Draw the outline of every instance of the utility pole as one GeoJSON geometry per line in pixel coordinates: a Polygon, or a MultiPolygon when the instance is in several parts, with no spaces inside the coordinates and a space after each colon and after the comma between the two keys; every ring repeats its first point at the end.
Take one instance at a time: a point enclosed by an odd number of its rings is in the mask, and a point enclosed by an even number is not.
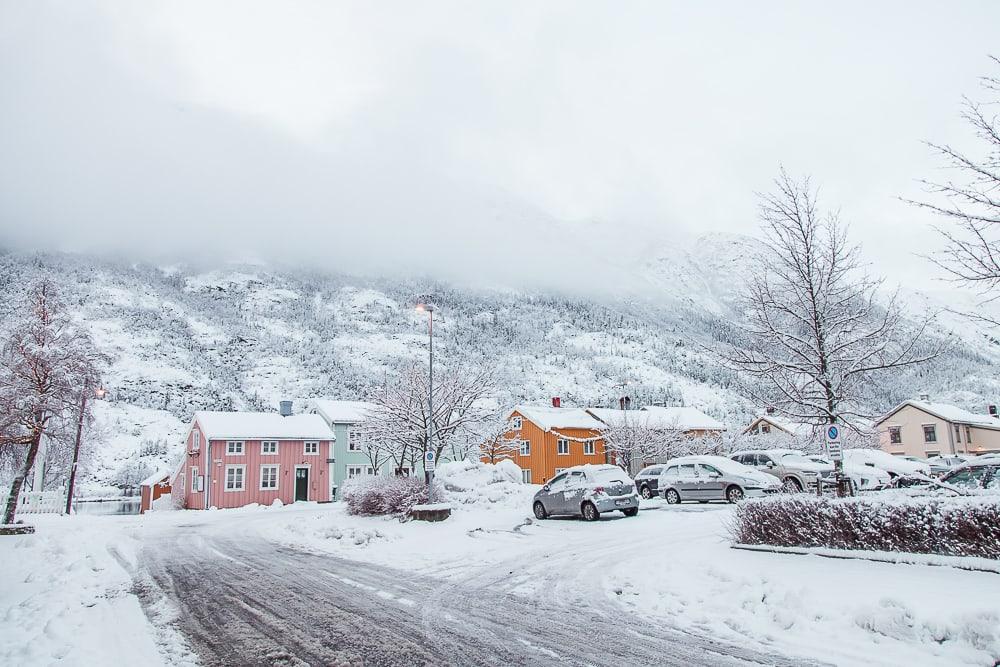
{"type": "MultiPolygon", "coordinates": [[[[75,489],[75,483],[82,438],[82,432],[88,396],[90,389],[90,383],[86,382],[82,392],[72,463],[67,490],[66,508],[65,512],[67,515],[71,514],[73,497],[75,489]]],[[[103,398],[105,391],[102,386],[94,389],[96,398],[103,398]]]]}

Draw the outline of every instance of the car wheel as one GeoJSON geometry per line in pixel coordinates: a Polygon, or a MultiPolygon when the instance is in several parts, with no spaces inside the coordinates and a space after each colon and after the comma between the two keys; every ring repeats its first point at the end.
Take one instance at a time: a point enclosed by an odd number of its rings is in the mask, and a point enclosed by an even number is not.
{"type": "Polygon", "coordinates": [[[743,489],[738,486],[734,485],[727,488],[726,493],[726,498],[728,502],[732,503],[736,503],[742,500],[745,496],[743,489]]]}
{"type": "Polygon", "coordinates": [[[596,507],[590,502],[586,502],[581,507],[583,518],[587,521],[595,521],[600,518],[600,514],[596,507]]]}
{"type": "Polygon", "coordinates": [[[676,490],[672,489],[668,489],[665,493],[665,499],[668,504],[679,504],[681,501],[679,494],[676,490]]]}
{"type": "Polygon", "coordinates": [[[544,506],[540,501],[536,501],[533,506],[533,511],[536,518],[540,520],[544,520],[549,516],[544,506]]]}
{"type": "Polygon", "coordinates": [[[640,493],[643,498],[648,500],[654,495],[647,485],[644,485],[642,488],[640,493]]]}
{"type": "Polygon", "coordinates": [[[803,491],[803,488],[800,482],[796,479],[792,477],[787,477],[784,481],[784,488],[786,492],[791,493],[799,493],[803,491]]]}
{"type": "Polygon", "coordinates": [[[629,517],[633,517],[638,515],[639,509],[637,506],[632,508],[627,508],[622,510],[624,516],[629,517]]]}

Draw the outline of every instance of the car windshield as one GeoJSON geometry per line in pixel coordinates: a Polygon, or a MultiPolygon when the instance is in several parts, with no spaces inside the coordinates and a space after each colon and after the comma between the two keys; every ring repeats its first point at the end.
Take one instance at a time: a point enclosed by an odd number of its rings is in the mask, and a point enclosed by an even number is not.
{"type": "Polygon", "coordinates": [[[781,456],[780,459],[783,464],[811,464],[815,462],[802,455],[789,453],[781,456]]]}
{"type": "Polygon", "coordinates": [[[817,456],[807,457],[813,462],[825,465],[832,465],[832,462],[822,457],[817,456]]]}

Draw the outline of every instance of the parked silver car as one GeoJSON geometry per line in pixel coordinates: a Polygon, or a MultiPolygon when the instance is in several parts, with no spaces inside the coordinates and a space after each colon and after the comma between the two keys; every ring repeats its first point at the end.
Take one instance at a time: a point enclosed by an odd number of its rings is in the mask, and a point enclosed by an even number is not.
{"type": "Polygon", "coordinates": [[[788,449],[768,449],[770,450],[734,452],[730,457],[735,461],[773,475],[782,480],[788,492],[814,491],[820,479],[833,475],[833,466],[820,464],[805,457],[802,452],[788,449]]]}
{"type": "Polygon", "coordinates": [[[634,481],[638,493],[646,500],[658,495],[658,479],[663,469],[663,465],[658,464],[646,467],[636,474],[634,481]]]}
{"type": "Polygon", "coordinates": [[[758,497],[779,492],[782,488],[780,480],[772,475],[764,473],[724,457],[723,456],[689,456],[672,459],[665,464],[659,480],[659,491],[669,505],[691,500],[706,502],[713,500],[725,500],[734,504],[746,497],[758,497]]]}
{"type": "Polygon", "coordinates": [[[618,466],[606,464],[602,465],[585,465],[572,467],[555,476],[536,493],[533,500],[533,511],[536,518],[543,519],[555,515],[578,515],[589,521],[596,521],[603,512],[620,511],[627,517],[637,516],[639,509],[639,498],[632,479],[618,466]]]}

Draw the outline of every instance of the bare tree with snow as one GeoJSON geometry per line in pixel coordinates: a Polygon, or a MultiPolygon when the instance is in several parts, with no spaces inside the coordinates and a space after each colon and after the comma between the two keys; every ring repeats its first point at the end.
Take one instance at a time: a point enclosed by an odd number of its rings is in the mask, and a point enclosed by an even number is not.
{"type": "Polygon", "coordinates": [[[438,461],[446,450],[455,455],[464,456],[463,452],[474,450],[480,444],[475,438],[481,425],[486,422],[494,409],[488,399],[494,389],[493,373],[488,370],[447,370],[436,378],[433,397],[434,413],[430,414],[428,400],[428,376],[421,367],[410,367],[370,398],[375,405],[364,425],[365,437],[378,444],[398,468],[415,468],[426,448],[433,450],[438,461]],[[429,431],[428,426],[432,418],[434,426],[434,441],[428,442],[429,431]]]}
{"type": "MultiPolygon", "coordinates": [[[[906,200],[941,216],[949,223],[937,229],[945,241],[944,255],[930,256],[931,260],[947,271],[955,281],[974,287],[990,300],[1000,299],[1000,118],[996,111],[1000,102],[1000,75],[981,77],[982,88],[993,98],[983,104],[964,97],[962,115],[981,142],[981,153],[975,155],[946,144],[929,144],[955,176],[941,181],[922,181],[937,198],[936,202],[906,200]]],[[[990,57],[994,65],[1000,66],[1000,58],[990,57]]]]}
{"type": "Polygon", "coordinates": [[[871,418],[865,398],[872,386],[891,379],[894,371],[931,360],[941,352],[942,344],[928,342],[925,336],[931,317],[912,324],[903,318],[895,294],[883,294],[881,281],[864,276],[858,247],[849,243],[846,229],[835,213],[823,213],[808,179],[796,182],[782,170],[773,193],[761,195],[760,216],[767,239],[758,274],[750,277],[743,301],[746,319],[736,342],[721,349],[721,358],[745,378],[744,391],[761,405],[775,406],[777,412],[799,423],[815,425],[840,424],[857,430],[861,421],[871,418]]]}
{"type": "Polygon", "coordinates": [[[510,459],[521,450],[521,441],[515,437],[507,437],[514,430],[508,415],[502,412],[494,412],[481,423],[475,430],[477,442],[475,452],[478,456],[487,459],[489,463],[494,464],[505,459],[510,459]]]}
{"type": "Polygon", "coordinates": [[[80,419],[81,393],[96,385],[97,366],[100,359],[89,336],[74,323],[51,282],[43,279],[31,290],[20,311],[24,316],[11,329],[0,351],[0,448],[13,450],[20,463],[11,484],[3,519],[4,524],[13,523],[18,500],[25,480],[34,465],[42,435],[52,433],[59,424],[70,424],[80,419]]]}

